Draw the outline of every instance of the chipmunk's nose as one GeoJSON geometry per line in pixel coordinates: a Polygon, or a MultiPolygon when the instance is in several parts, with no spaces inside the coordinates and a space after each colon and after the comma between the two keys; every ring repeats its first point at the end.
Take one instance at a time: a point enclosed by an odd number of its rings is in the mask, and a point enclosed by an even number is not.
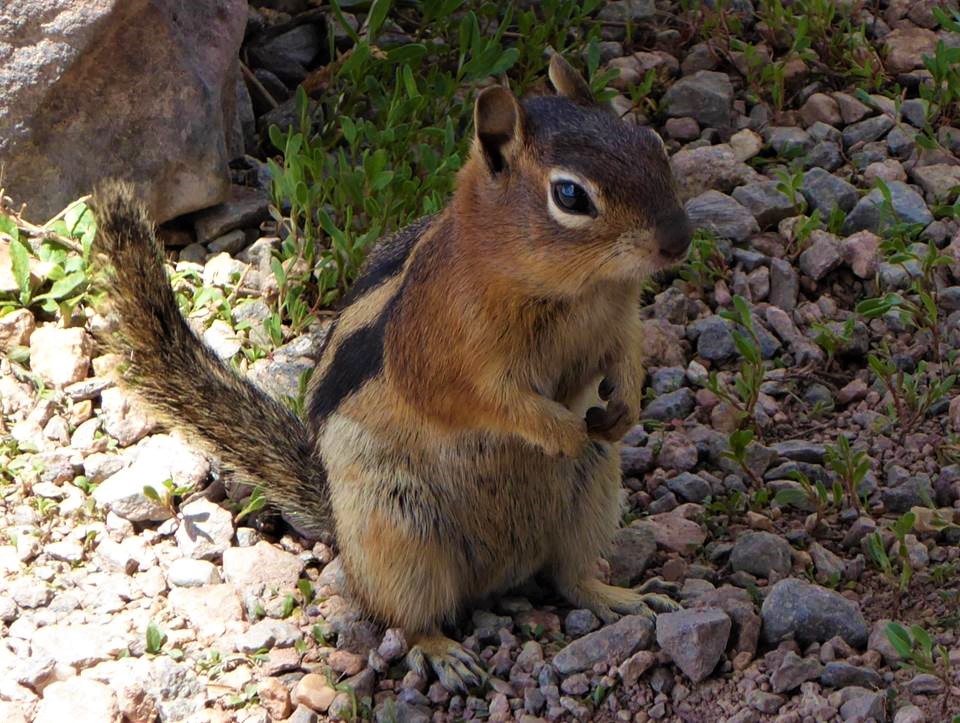
{"type": "Polygon", "coordinates": [[[691,242],[692,234],[691,226],[687,215],[683,209],[679,208],[658,223],[655,235],[661,255],[673,259],[678,259],[686,252],[691,242]]]}

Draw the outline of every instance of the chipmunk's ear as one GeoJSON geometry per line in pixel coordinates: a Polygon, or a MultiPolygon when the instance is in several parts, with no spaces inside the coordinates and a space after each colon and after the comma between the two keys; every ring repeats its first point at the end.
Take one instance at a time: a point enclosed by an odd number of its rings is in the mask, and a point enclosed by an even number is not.
{"type": "Polygon", "coordinates": [[[580,105],[593,105],[595,100],[589,86],[582,76],[558,53],[554,53],[550,60],[548,73],[550,81],[558,95],[565,97],[580,105]]]}
{"type": "Polygon", "coordinates": [[[496,174],[509,167],[512,158],[522,140],[523,128],[523,111],[516,97],[508,89],[501,86],[492,86],[483,90],[477,97],[474,115],[477,143],[491,172],[496,174]]]}

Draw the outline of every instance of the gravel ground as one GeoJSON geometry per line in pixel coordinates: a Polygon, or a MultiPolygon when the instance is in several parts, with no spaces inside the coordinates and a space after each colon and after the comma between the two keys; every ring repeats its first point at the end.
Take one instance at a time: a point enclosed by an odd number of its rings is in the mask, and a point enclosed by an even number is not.
{"type": "MultiPolygon", "coordinates": [[[[959,132],[944,124],[930,149],[914,142],[925,121],[917,88],[930,77],[921,60],[939,41],[958,48],[960,36],[938,27],[929,2],[854,3],[867,45],[904,89],[904,100],[859,94],[815,59],[787,64],[783,110],[757,99],[749,59],[690,37],[671,4],[652,25],[646,2],[615,0],[603,11],[649,23],[642,50],[614,23],[602,50],[605,63],[622,71],[614,86],[628,93],[652,68],[661,80],[660,112],[627,116],[656,126],[666,141],[688,214],[714,237],[697,245],[682,277],[664,279],[643,308],[651,359],[647,421],[627,434],[623,449],[625,523],[597,574],[621,586],[659,578],[685,608],[651,622],[630,616],[604,628],[590,611],[570,609],[534,582],[464,621],[454,636],[487,662],[490,686],[462,697],[406,669],[404,634],[362,621],[342,594],[335,550],[297,537],[267,511],[241,514],[244,491],[176,433],[161,427],[111,381],[118,360],[99,352],[92,333],[110,322],[84,308],[68,319],[21,310],[0,317],[0,635],[0,721],[173,721],[458,720],[777,721],[944,721],[960,713],[960,677],[941,666],[934,673],[906,664],[885,633],[889,620],[922,626],[960,669],[960,408],[951,386],[936,383],[956,371],[952,352],[960,338],[960,227],[945,208],[957,198],[959,132]],[[733,384],[747,375],[743,328],[720,313],[735,310],[735,296],[750,309],[762,375],[748,421],[756,434],[739,457],[731,446],[742,417],[733,384]],[[917,305],[926,289],[937,317],[916,327],[893,309],[869,318],[857,303],[889,292],[917,305]],[[833,503],[832,487],[845,476],[833,457],[843,439],[864,466],[857,477],[864,510],[833,503]],[[820,515],[796,478],[798,473],[829,491],[820,515]],[[893,575],[884,575],[871,554],[870,539],[890,552],[893,575]],[[896,216],[918,233],[893,225],[876,180],[884,180],[896,216]],[[898,540],[893,523],[912,510],[913,524],[898,540]],[[868,355],[889,366],[894,395],[868,355]],[[914,574],[900,594],[901,554],[914,574]],[[890,249],[897,237],[915,257],[890,249]],[[923,258],[943,258],[926,274],[923,258]],[[820,228],[808,223],[819,208],[820,228]]],[[[259,328],[277,285],[269,266],[272,225],[263,221],[268,198],[255,188],[196,220],[205,240],[171,250],[181,289],[220,287],[236,303],[234,327],[200,307],[190,320],[214,349],[272,392],[296,397],[300,375],[314,361],[327,321],[251,363],[238,350],[267,342],[259,328]]],[[[745,33],[766,35],[745,15],[745,33]]]]}

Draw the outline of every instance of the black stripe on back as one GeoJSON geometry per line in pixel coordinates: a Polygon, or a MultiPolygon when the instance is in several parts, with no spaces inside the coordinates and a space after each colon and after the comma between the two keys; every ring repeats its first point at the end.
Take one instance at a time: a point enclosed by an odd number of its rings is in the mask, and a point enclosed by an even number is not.
{"type": "Polygon", "coordinates": [[[398,297],[394,295],[386,304],[373,324],[359,328],[340,342],[329,365],[314,390],[310,403],[309,416],[313,425],[320,425],[334,412],[344,399],[358,391],[364,384],[382,371],[383,367],[385,333],[398,297]]]}

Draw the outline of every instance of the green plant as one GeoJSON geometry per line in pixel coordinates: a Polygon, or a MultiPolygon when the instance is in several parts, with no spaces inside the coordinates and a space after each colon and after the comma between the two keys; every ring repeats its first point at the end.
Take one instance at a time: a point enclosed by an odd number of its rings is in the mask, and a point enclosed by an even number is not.
{"type": "Polygon", "coordinates": [[[162,493],[154,487],[150,485],[144,485],[143,490],[144,496],[151,500],[160,504],[169,510],[172,516],[176,516],[177,512],[176,505],[177,500],[189,494],[193,489],[193,485],[176,485],[172,479],[167,479],[162,482],[162,493]]]}
{"type": "Polygon", "coordinates": [[[0,237],[8,238],[12,273],[18,287],[17,297],[6,299],[0,297],[0,316],[15,307],[36,307],[49,314],[58,313],[68,320],[77,306],[90,298],[89,281],[89,266],[92,244],[96,229],[92,212],[82,199],[73,203],[43,226],[34,226],[18,215],[0,208],[0,237]],[[31,258],[42,271],[42,278],[35,281],[31,269],[31,258]]]}
{"type": "Polygon", "coordinates": [[[711,231],[704,229],[698,229],[694,233],[686,262],[679,272],[680,277],[685,281],[695,287],[700,292],[712,287],[719,281],[726,278],[729,273],[729,269],[724,256],[717,246],[715,235],[711,231]]]}
{"type": "Polygon", "coordinates": [[[799,213],[803,213],[806,209],[807,203],[801,192],[804,174],[801,168],[796,168],[789,171],[779,169],[774,172],[777,178],[776,188],[779,192],[786,196],[792,205],[797,209],[799,213]]]}
{"type": "Polygon", "coordinates": [[[151,620],[146,627],[146,653],[153,655],[159,655],[167,638],[166,634],[151,620]]]}
{"type": "Polygon", "coordinates": [[[886,636],[898,654],[904,659],[901,665],[912,668],[917,671],[935,676],[941,680],[944,686],[944,691],[941,701],[940,714],[942,719],[946,719],[951,687],[953,683],[953,669],[948,649],[944,645],[936,644],[926,630],[918,625],[911,625],[909,629],[895,622],[889,622],[885,630],[886,636]]]}
{"type": "Polygon", "coordinates": [[[748,449],[754,438],[754,433],[752,429],[737,429],[729,435],[728,440],[729,448],[721,453],[722,457],[736,463],[753,484],[756,489],[762,488],[764,482],[748,463],[748,449]]]}
{"type": "Polygon", "coordinates": [[[715,372],[709,373],[706,388],[735,410],[738,432],[752,426],[755,416],[755,410],[765,373],[760,344],[750,310],[745,299],[738,295],[733,298],[733,309],[721,311],[720,316],[737,324],[731,331],[735,346],[741,357],[741,364],[735,376],[732,389],[720,381],[719,375],[715,372]]]}
{"type": "Polygon", "coordinates": [[[957,374],[951,374],[941,379],[928,372],[928,364],[924,361],[919,362],[914,372],[910,373],[898,368],[889,355],[889,351],[883,345],[884,355],[868,354],[868,365],[872,371],[883,384],[891,398],[888,414],[897,425],[898,440],[902,442],[903,438],[926,416],[933,405],[946,397],[956,384],[957,374]]]}
{"type": "Polygon", "coordinates": [[[838,351],[847,347],[852,339],[857,318],[850,316],[839,329],[834,324],[814,322],[811,327],[815,333],[814,342],[823,349],[827,356],[825,370],[829,372],[838,351]]]}
{"type": "Polygon", "coordinates": [[[237,513],[234,518],[234,523],[238,524],[248,516],[263,509],[267,505],[267,500],[263,488],[257,484],[253,489],[245,504],[237,513]]]}
{"type": "Polygon", "coordinates": [[[829,492],[823,482],[819,480],[813,482],[803,471],[795,470],[789,476],[800,485],[800,489],[787,487],[778,491],[773,499],[778,505],[789,505],[798,507],[808,505],[814,508],[815,516],[813,526],[814,531],[818,530],[823,519],[832,508],[839,509],[842,503],[843,495],[842,487],[837,482],[829,492]]]}
{"type": "Polygon", "coordinates": [[[871,468],[871,461],[865,451],[854,452],[848,440],[844,435],[840,433],[835,444],[827,446],[825,450],[825,460],[827,467],[835,473],[843,485],[848,499],[858,514],[862,514],[863,508],[860,498],[860,487],[871,468]]]}
{"type": "Polygon", "coordinates": [[[895,617],[899,617],[900,613],[903,593],[908,589],[913,576],[913,569],[909,556],[909,552],[905,537],[913,528],[915,521],[915,515],[911,512],[907,512],[897,519],[890,528],[894,535],[896,548],[896,557],[899,563],[899,575],[894,568],[894,562],[890,557],[884,544],[883,538],[879,532],[872,533],[865,538],[868,553],[880,571],[883,579],[888,583],[894,593],[894,609],[895,617]]]}

